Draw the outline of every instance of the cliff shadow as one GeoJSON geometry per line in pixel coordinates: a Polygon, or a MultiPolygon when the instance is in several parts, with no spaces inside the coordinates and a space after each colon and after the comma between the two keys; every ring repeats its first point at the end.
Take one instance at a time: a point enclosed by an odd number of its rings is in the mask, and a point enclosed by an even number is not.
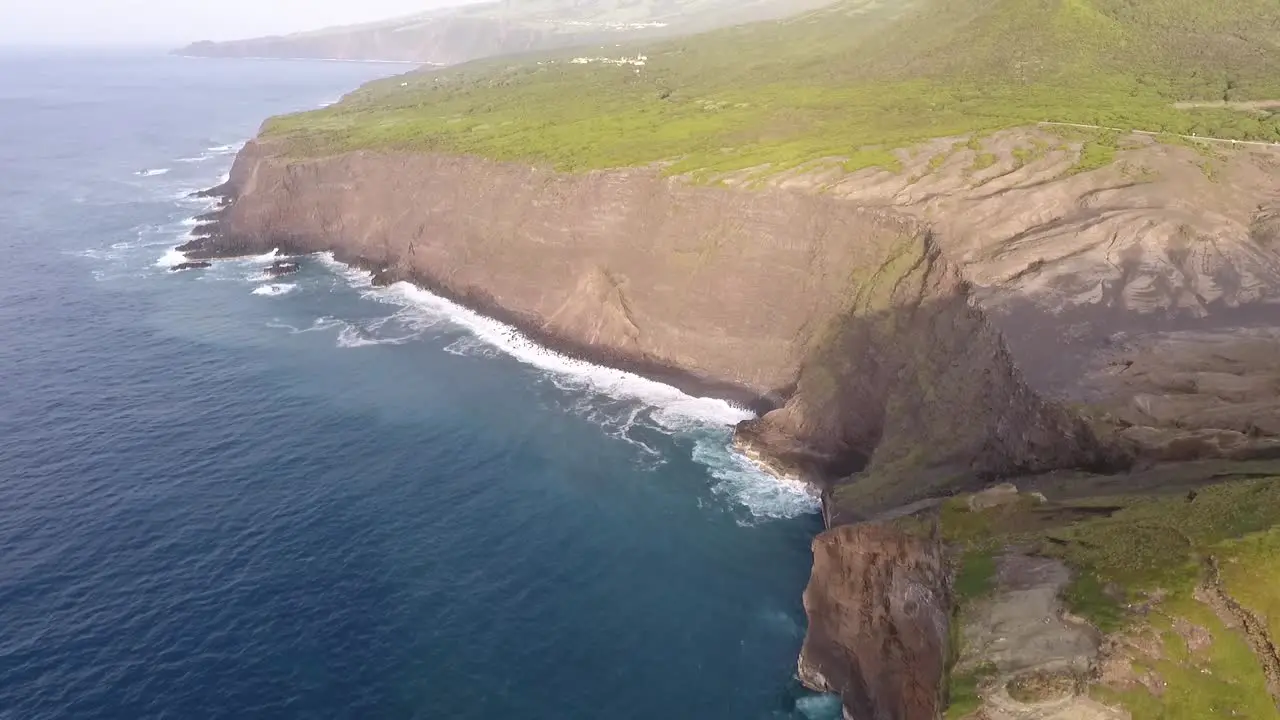
{"type": "MultiPolygon", "coordinates": [[[[824,489],[829,525],[863,520],[889,508],[933,496],[974,489],[999,478],[1035,474],[1068,467],[1108,473],[1128,468],[1132,458],[1124,446],[1100,435],[1075,411],[1032,390],[1002,335],[971,297],[971,291],[925,242],[914,262],[895,275],[875,308],[859,301],[822,333],[802,367],[796,389],[785,406],[738,427],[737,442],[747,453],[781,474],[808,479],[824,489]]],[[[1046,330],[1056,327],[1048,313],[1038,325],[1046,330]]]]}

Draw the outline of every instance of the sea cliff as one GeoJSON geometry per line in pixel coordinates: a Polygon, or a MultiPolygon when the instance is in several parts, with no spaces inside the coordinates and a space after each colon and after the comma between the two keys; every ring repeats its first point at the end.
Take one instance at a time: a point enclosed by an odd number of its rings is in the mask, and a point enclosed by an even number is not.
{"type": "MultiPolygon", "coordinates": [[[[1274,305],[1277,259],[1263,205],[1220,207],[1216,260],[1193,266],[1195,220],[1173,224],[1178,207],[1133,207],[1134,184],[1119,184],[1110,170],[1082,175],[1061,172],[1082,150],[1067,142],[1035,163],[1012,166],[1016,145],[997,137],[991,178],[938,166],[934,177],[905,180],[914,172],[867,171],[838,177],[790,173],[747,187],[729,175],[709,184],[666,174],[659,167],[565,173],[538,166],[441,153],[361,151],[301,159],[267,136],[248,144],[235,163],[214,222],[182,250],[194,259],[261,253],[276,248],[289,254],[327,251],[387,282],[405,279],[514,325],[541,342],[594,362],[633,370],[697,393],[721,395],[753,406],[761,416],[737,429],[741,450],[774,472],[811,481],[822,490],[828,531],[815,540],[816,567],[805,601],[811,620],[800,676],[816,688],[842,692],[848,717],[930,718],[945,705],[952,577],[937,531],[909,534],[885,523],[853,526],[907,505],[980,488],[1004,478],[1077,470],[1083,479],[1163,462],[1276,457],[1280,430],[1266,421],[1280,409],[1274,305]],[[1145,222],[1146,231],[1060,257],[1039,254],[1033,241],[1079,220],[1078,239],[1145,222]],[[1163,266],[1138,250],[1158,243],[1183,250],[1180,274],[1161,295],[1145,291],[1146,279],[1160,288],[1163,266]],[[1165,222],[1192,229],[1166,236],[1148,230],[1165,222]],[[1189,310],[1182,286],[1204,301],[1189,310]],[[1205,335],[1219,338],[1218,351],[1207,353],[1205,335]],[[1037,200],[1043,213],[1015,203],[1037,200]]],[[[1133,152],[1176,168],[1192,161],[1149,142],[1133,152]]],[[[1250,178],[1263,161],[1241,156],[1226,177],[1250,178]]]]}

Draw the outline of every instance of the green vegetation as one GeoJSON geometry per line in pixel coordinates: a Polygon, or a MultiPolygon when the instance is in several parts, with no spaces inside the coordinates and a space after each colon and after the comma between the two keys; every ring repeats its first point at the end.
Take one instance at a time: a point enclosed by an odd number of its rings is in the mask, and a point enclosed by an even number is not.
{"type": "MultiPolygon", "coordinates": [[[[1112,515],[1047,533],[1043,552],[1060,557],[1071,566],[1106,583],[1110,582],[1123,589],[1123,599],[1135,599],[1140,592],[1159,589],[1172,594],[1189,594],[1202,576],[1202,558],[1212,553],[1219,543],[1280,525],[1280,481],[1268,479],[1223,484],[1199,490],[1191,501],[1184,497],[1138,499],[1112,515]]],[[[1087,618],[1089,608],[1080,608],[1087,618]]]]}
{"type": "Polygon", "coordinates": [[[1274,528],[1265,532],[1254,534],[1241,539],[1224,543],[1214,550],[1219,562],[1222,585],[1229,595],[1258,615],[1266,624],[1273,640],[1280,640],[1280,579],[1280,529],[1274,528]]]}
{"type": "Polygon", "coordinates": [[[1013,149],[1012,154],[1018,167],[1022,167],[1045,157],[1051,147],[1045,142],[1037,138],[1033,138],[1031,147],[1020,146],[1013,149]]]}
{"type": "Polygon", "coordinates": [[[1070,171],[1073,173],[1086,172],[1110,165],[1115,159],[1118,148],[1116,134],[1111,132],[1099,133],[1098,137],[1084,143],[1079,159],[1070,171]]]}
{"type": "Polygon", "coordinates": [[[958,673],[950,676],[948,688],[948,705],[944,717],[948,720],[959,720],[978,710],[982,703],[979,691],[982,685],[996,674],[995,667],[988,665],[983,665],[970,672],[958,673]]]}
{"type": "Polygon", "coordinates": [[[984,170],[991,167],[996,163],[997,159],[996,155],[989,153],[979,153],[975,158],[970,168],[971,171],[976,172],[984,170]]]}
{"type": "Polygon", "coordinates": [[[991,553],[978,550],[973,550],[966,553],[961,560],[954,584],[956,602],[962,604],[982,597],[989,593],[994,586],[996,567],[995,557],[991,553]]]}
{"type": "Polygon", "coordinates": [[[1177,135],[1163,133],[1156,136],[1156,140],[1163,144],[1189,148],[1209,160],[1216,160],[1221,159],[1221,155],[1217,151],[1213,144],[1214,143],[1198,141],[1177,135]]]}
{"type": "MultiPolygon", "coordinates": [[[[780,169],[822,157],[847,158],[851,168],[880,166],[892,169],[891,150],[940,136],[972,134],[1048,120],[1230,138],[1280,140],[1280,123],[1268,112],[1243,112],[1224,104],[1176,109],[1174,102],[1280,99],[1280,6],[1268,0],[978,0],[847,0],[783,22],[760,23],[649,46],[593,51],[613,57],[647,55],[645,66],[569,63],[564,53],[488,61],[371,84],[334,107],[270,121],[264,130],[296,155],[324,154],[360,148],[430,150],[478,154],[499,159],[544,162],[569,170],[666,162],[667,172],[728,171],[768,164],[780,169]]],[[[1078,171],[1096,167],[1114,157],[1114,143],[1087,144],[1078,171]]]]}
{"type": "MultiPolygon", "coordinates": [[[[961,555],[955,594],[960,606],[988,592],[990,577],[982,561],[1010,545],[1040,555],[1060,558],[1074,573],[1064,599],[1070,610],[1116,637],[1145,637],[1150,639],[1125,645],[1135,680],[1127,685],[1094,687],[1096,697],[1129,710],[1135,720],[1221,717],[1280,718],[1268,688],[1262,665],[1242,633],[1227,626],[1195,590],[1210,579],[1205,565],[1212,557],[1219,565],[1222,590],[1266,623],[1273,639],[1280,635],[1280,477],[1228,482],[1170,496],[1108,497],[1042,504],[1027,495],[1008,505],[972,512],[962,497],[946,502],[939,513],[943,536],[961,555]],[[1155,693],[1140,678],[1160,683],[1155,693]]],[[[961,718],[976,707],[970,678],[952,677],[952,696],[962,703],[948,717],[961,718]]]]}
{"type": "Polygon", "coordinates": [[[1210,608],[1188,597],[1180,597],[1165,602],[1160,613],[1150,616],[1148,635],[1154,635],[1155,653],[1139,655],[1132,660],[1133,674],[1157,679],[1161,683],[1159,693],[1140,686],[1123,689],[1097,687],[1093,693],[1099,700],[1122,707],[1131,713],[1133,720],[1198,720],[1202,718],[1244,718],[1259,719],[1280,717],[1266,687],[1266,678],[1258,661],[1243,637],[1223,624],[1210,608]],[[1203,629],[1205,645],[1191,650],[1187,640],[1174,629],[1175,622],[1203,629]]]}
{"type": "Polygon", "coordinates": [[[878,148],[855,150],[842,165],[846,171],[851,172],[868,168],[877,167],[896,173],[902,171],[902,165],[900,160],[892,151],[878,148]]]}
{"type": "Polygon", "coordinates": [[[973,512],[960,500],[946,502],[941,515],[943,538],[968,553],[993,551],[1010,543],[1032,547],[1040,554],[1060,558],[1077,572],[1067,598],[1074,611],[1106,630],[1116,630],[1123,622],[1123,605],[1153,591],[1189,594],[1202,576],[1201,560],[1220,543],[1280,525],[1280,480],[1269,479],[1227,483],[1202,489],[1189,501],[1186,496],[1090,499],[1043,505],[1025,497],[1014,504],[973,512]]]}

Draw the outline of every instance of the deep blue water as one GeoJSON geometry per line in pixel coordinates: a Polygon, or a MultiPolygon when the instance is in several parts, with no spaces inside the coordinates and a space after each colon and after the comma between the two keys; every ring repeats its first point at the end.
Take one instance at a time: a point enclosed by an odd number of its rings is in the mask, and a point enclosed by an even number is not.
{"type": "Polygon", "coordinates": [[[183,196],[220,180],[238,144],[272,113],[315,107],[394,66],[0,53],[0,719],[80,718],[611,718],[800,718],[827,702],[798,692],[792,676],[805,622],[799,600],[809,569],[808,541],[819,526],[811,498],[754,472],[727,451],[728,424],[744,415],[728,406],[613,373],[572,366],[408,286],[373,291],[363,277],[317,257],[305,258],[301,275],[271,284],[258,277],[266,258],[224,263],[207,272],[169,273],[166,255],[205,206],[183,196]]]}

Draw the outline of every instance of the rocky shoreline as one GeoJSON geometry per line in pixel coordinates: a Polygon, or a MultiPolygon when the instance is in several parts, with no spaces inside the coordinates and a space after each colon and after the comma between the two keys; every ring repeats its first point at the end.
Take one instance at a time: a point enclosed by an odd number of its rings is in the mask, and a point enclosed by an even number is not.
{"type": "MultiPolygon", "coordinates": [[[[292,254],[321,252],[373,273],[376,283],[408,282],[510,325],[551,350],[667,383],[691,394],[725,398],[760,414],[738,428],[734,442],[743,453],[779,475],[805,480],[821,488],[827,531],[814,540],[815,564],[805,603],[811,621],[799,673],[810,687],[842,693],[847,717],[935,718],[946,702],[954,566],[936,532],[926,542],[875,519],[914,502],[977,490],[1005,478],[1074,470],[1076,494],[1092,487],[1089,473],[1118,473],[1163,462],[1273,458],[1280,434],[1268,418],[1280,416],[1280,333],[1232,329],[1228,319],[1214,325],[1232,352],[1196,355],[1206,346],[1154,328],[1149,307],[1111,303],[1106,310],[1129,341],[1118,350],[1109,336],[1086,341],[1061,292],[1045,294],[1027,278],[1068,271],[1050,262],[998,279],[1003,253],[974,253],[970,228],[936,214],[948,206],[873,203],[884,176],[865,172],[858,192],[814,194],[789,178],[756,190],[698,186],[647,169],[569,175],[516,164],[450,156],[362,153],[319,159],[291,159],[260,139],[241,151],[227,184],[209,192],[224,200],[183,251],[193,262],[279,250],[292,254]],[[1046,372],[1036,353],[1069,346],[1081,359],[1046,372]],[[1174,350],[1127,358],[1144,347],[1174,350]]],[[[1231,301],[1279,324],[1257,255],[1280,270],[1275,244],[1261,243],[1238,265],[1254,284],[1250,302],[1231,301]]],[[[1134,288],[1147,266],[1130,248],[1119,280],[1134,288]]],[[[1091,189],[1075,176],[1060,181],[1087,195],[1112,181],[1097,172],[1091,189]]],[[[1063,261],[1077,279],[1087,273],[1076,256],[1063,261]]]]}

